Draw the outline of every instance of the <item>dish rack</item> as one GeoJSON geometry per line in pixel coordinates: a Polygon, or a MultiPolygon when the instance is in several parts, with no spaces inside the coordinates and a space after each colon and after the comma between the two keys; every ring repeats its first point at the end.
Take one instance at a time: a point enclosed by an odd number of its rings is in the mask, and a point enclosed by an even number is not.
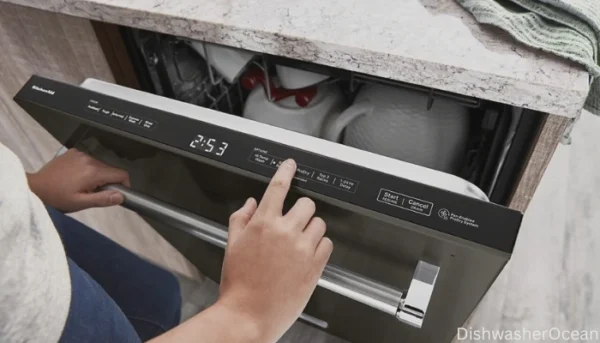
{"type": "MultiPolygon", "coordinates": [[[[325,84],[339,84],[344,91],[349,101],[351,101],[362,86],[366,84],[373,83],[381,84],[393,87],[408,89],[428,94],[427,101],[424,105],[427,110],[431,109],[434,103],[437,98],[445,98],[457,102],[466,107],[477,108],[481,107],[481,100],[476,98],[466,96],[393,80],[388,80],[350,71],[344,71],[331,68],[318,68],[318,71],[331,76],[317,85],[306,88],[310,88],[325,84]]],[[[256,68],[261,71],[265,80],[274,80],[275,73],[274,68],[276,64],[284,64],[295,67],[298,62],[290,60],[284,60],[279,57],[274,58],[271,56],[263,54],[257,54],[248,64],[246,70],[256,68]],[[279,61],[274,63],[273,59],[277,59],[279,61]]],[[[219,94],[218,99],[225,97],[230,98],[231,96],[227,93],[233,90],[238,92],[237,97],[245,99],[242,95],[243,91],[240,80],[232,85],[227,83],[218,73],[212,65],[207,53],[207,57],[206,61],[208,68],[208,75],[204,82],[209,82],[213,85],[218,85],[223,93],[219,94]]],[[[265,93],[268,100],[272,102],[276,101],[272,95],[272,82],[264,82],[265,93]]],[[[209,108],[216,109],[225,112],[231,113],[231,107],[223,108],[219,106],[218,100],[208,105],[209,108]]]]}
{"type": "Polygon", "coordinates": [[[141,30],[124,31],[124,39],[130,42],[129,49],[140,84],[142,90],[152,93],[216,110],[232,114],[241,114],[246,95],[239,83],[229,84],[215,72],[213,67],[187,45],[185,41],[172,36],[141,30]]]}
{"type": "MultiPolygon", "coordinates": [[[[355,72],[289,59],[282,57],[256,53],[233,83],[229,83],[217,71],[205,49],[205,58],[186,44],[190,40],[158,33],[140,30],[130,29],[128,34],[137,51],[130,51],[139,63],[135,63],[143,90],[233,115],[242,116],[245,102],[255,84],[249,86],[244,84],[245,77],[251,72],[262,79],[267,99],[275,101],[271,87],[281,88],[275,79],[277,64],[330,76],[319,84],[337,84],[344,94],[347,105],[351,104],[362,86],[373,83],[420,92],[427,95],[423,105],[424,109],[430,110],[437,99],[444,98],[460,104],[471,109],[470,140],[464,155],[464,166],[456,175],[477,185],[490,196],[497,181],[497,175],[503,164],[502,150],[507,151],[511,142],[509,128],[515,129],[514,120],[510,108],[471,97],[399,81],[380,78],[355,72]],[[145,70],[139,70],[140,64],[145,70]]],[[[285,94],[298,94],[301,90],[284,90],[285,94]]],[[[316,92],[316,84],[311,91],[316,92]]],[[[302,106],[296,96],[296,102],[302,106]]],[[[311,99],[303,104],[308,105],[311,99]]],[[[281,99],[281,91],[277,96],[281,99]]]]}
{"type": "MultiPolygon", "coordinates": [[[[186,43],[187,39],[141,30],[133,30],[133,40],[139,49],[140,56],[146,66],[146,70],[141,73],[149,73],[151,80],[141,87],[148,91],[212,109],[241,116],[243,105],[249,91],[243,88],[239,79],[231,85],[215,69],[208,53],[205,52],[206,60],[190,48],[186,43]],[[190,64],[190,59],[194,60],[195,71],[191,74],[185,71],[190,69],[182,67],[182,63],[190,64]]],[[[257,53],[253,59],[249,62],[246,69],[256,68],[262,71],[265,80],[272,80],[275,73],[274,66],[278,64],[285,65],[296,68],[309,70],[331,76],[321,83],[338,83],[348,98],[350,103],[362,85],[370,83],[375,83],[422,92],[428,95],[425,108],[430,109],[437,98],[445,98],[450,99],[470,108],[477,108],[481,106],[481,100],[476,98],[393,80],[384,79],[350,71],[320,66],[288,59],[280,57],[257,53]]],[[[273,101],[270,82],[265,82],[266,93],[268,100],[273,101]]]]}

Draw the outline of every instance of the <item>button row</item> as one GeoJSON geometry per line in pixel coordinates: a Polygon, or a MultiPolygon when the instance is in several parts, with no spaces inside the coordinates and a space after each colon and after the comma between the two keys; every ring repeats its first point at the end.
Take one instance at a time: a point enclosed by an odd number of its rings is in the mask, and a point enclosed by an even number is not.
{"type": "MultiPolygon", "coordinates": [[[[304,181],[311,181],[327,185],[353,193],[355,193],[359,182],[348,178],[315,169],[298,163],[296,171],[295,178],[304,181]]],[[[283,159],[269,155],[258,149],[255,149],[252,153],[249,158],[250,161],[267,167],[276,168],[285,160],[283,159]]]]}
{"type": "Polygon", "coordinates": [[[123,113],[124,112],[117,111],[110,109],[101,107],[96,100],[90,100],[85,109],[89,112],[95,113],[115,119],[124,121],[130,124],[145,128],[149,130],[154,128],[157,124],[155,121],[123,113]]]}
{"type": "Polygon", "coordinates": [[[427,216],[431,215],[434,204],[431,202],[416,198],[400,193],[392,191],[387,189],[381,188],[378,195],[377,200],[378,202],[382,203],[403,209],[427,216]]]}

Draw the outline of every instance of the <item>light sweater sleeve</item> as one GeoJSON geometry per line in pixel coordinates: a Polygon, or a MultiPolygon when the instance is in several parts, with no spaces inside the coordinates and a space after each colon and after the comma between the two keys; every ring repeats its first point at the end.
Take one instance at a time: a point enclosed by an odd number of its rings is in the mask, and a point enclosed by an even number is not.
{"type": "Polygon", "coordinates": [[[68,313],[71,295],[70,277],[65,253],[59,236],[43,204],[29,189],[25,172],[19,160],[8,148],[0,143],[0,341],[9,343],[18,342],[57,342],[61,336],[68,313]]]}

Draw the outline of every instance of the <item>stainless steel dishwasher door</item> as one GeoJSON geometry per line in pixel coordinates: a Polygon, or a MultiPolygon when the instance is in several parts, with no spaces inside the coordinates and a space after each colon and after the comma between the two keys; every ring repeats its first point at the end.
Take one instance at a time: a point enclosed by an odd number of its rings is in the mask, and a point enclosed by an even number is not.
{"type": "Polygon", "coordinates": [[[301,164],[321,171],[335,180],[344,180],[344,185],[297,177],[285,205],[287,210],[300,196],[310,196],[317,203],[317,215],[325,220],[335,247],[329,266],[305,310],[307,314],[327,323],[327,331],[352,342],[450,342],[489,288],[510,257],[522,218],[520,213],[464,194],[470,189],[469,183],[456,177],[333,143],[203,108],[104,83],[101,88],[109,94],[33,76],[14,99],[66,147],[76,147],[109,164],[129,170],[133,187],[127,191],[125,205],[137,211],[207,276],[219,281],[228,217],[250,196],[260,199],[278,156],[293,157],[301,164]],[[201,131],[230,143],[227,154],[216,155],[210,151],[195,149],[194,139],[201,131]],[[455,182],[450,188],[443,180],[455,182]]]}
{"type": "MultiPolygon", "coordinates": [[[[375,219],[357,212],[347,210],[315,198],[318,213],[328,224],[328,235],[334,242],[334,253],[329,263],[380,285],[390,286],[401,296],[406,297],[418,265],[421,261],[440,268],[422,328],[417,328],[378,308],[326,288],[318,287],[304,312],[327,323],[326,331],[352,342],[398,342],[400,337],[402,342],[450,342],[456,333],[456,328],[464,322],[506,262],[508,257],[485,248],[457,243],[450,239],[419,234],[411,228],[400,227],[395,223],[375,219]]],[[[260,199],[266,184],[218,168],[188,160],[167,152],[161,151],[98,131],[88,130],[88,137],[79,141],[78,148],[105,162],[128,170],[131,175],[133,196],[142,195],[212,222],[223,230],[230,214],[243,204],[248,195],[260,199]],[[113,145],[119,145],[121,156],[116,155],[113,145]]],[[[161,212],[150,213],[145,205],[141,207],[134,202],[127,206],[138,212],[160,233],[206,275],[214,280],[219,280],[223,255],[222,233],[216,233],[216,239],[199,237],[197,230],[184,230],[168,216],[161,218],[161,212]]],[[[303,194],[293,190],[286,202],[287,209],[303,194]]]]}

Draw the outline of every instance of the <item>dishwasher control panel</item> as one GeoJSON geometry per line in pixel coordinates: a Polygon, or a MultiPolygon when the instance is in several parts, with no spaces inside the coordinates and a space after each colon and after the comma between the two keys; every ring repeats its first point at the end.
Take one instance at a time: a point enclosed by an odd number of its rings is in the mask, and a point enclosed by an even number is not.
{"type": "MultiPolygon", "coordinates": [[[[303,183],[314,182],[329,186],[334,188],[352,193],[355,193],[359,184],[359,181],[325,171],[314,168],[301,164],[297,164],[297,168],[295,178],[298,181],[303,183]]],[[[268,151],[260,148],[254,148],[248,159],[249,161],[268,168],[277,169],[281,163],[285,160],[285,158],[269,155],[268,151]]]]}
{"type": "MultiPolygon", "coordinates": [[[[29,81],[16,96],[15,100],[43,125],[52,116],[51,121],[62,120],[71,124],[78,123],[109,131],[160,149],[166,148],[185,157],[212,164],[233,171],[244,171],[246,175],[267,181],[274,173],[281,162],[288,158],[293,158],[297,164],[294,186],[301,190],[309,191],[336,200],[336,204],[352,209],[364,208],[366,214],[388,220],[396,219],[416,226],[458,237],[508,253],[512,252],[522,217],[521,213],[504,207],[399,177],[352,162],[351,155],[345,160],[319,154],[318,141],[311,152],[292,145],[284,134],[276,140],[264,138],[270,127],[261,123],[247,122],[252,124],[252,130],[235,130],[231,128],[231,119],[222,119],[230,114],[201,113],[209,109],[184,107],[193,113],[177,113],[180,103],[157,96],[156,101],[172,101],[169,106],[159,106],[170,110],[166,111],[151,107],[131,96],[119,95],[111,96],[88,89],[34,76],[29,81]],[[209,116],[220,116],[211,121],[209,116]]],[[[242,117],[234,120],[247,120],[242,117]]]]}

